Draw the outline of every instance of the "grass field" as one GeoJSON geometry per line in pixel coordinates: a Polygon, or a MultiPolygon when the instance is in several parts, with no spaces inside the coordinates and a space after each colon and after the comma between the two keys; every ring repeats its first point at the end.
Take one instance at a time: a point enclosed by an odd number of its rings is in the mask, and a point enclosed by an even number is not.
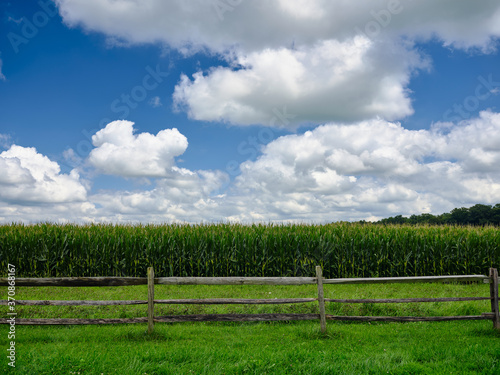
{"type": "MultiPolygon", "coordinates": [[[[16,370],[8,368],[5,356],[0,363],[0,373],[38,374],[310,374],[500,374],[500,333],[493,330],[490,321],[403,323],[348,323],[328,322],[328,335],[321,335],[318,321],[298,322],[244,323],[198,323],[156,324],[153,335],[146,334],[146,324],[133,325],[50,327],[16,326],[16,370]]],[[[330,298],[351,298],[488,296],[488,284],[392,284],[388,285],[358,285],[325,286],[325,297],[330,298]]],[[[154,298],[258,298],[315,297],[316,286],[169,286],[157,285],[154,298]]],[[[491,310],[488,301],[404,304],[327,304],[327,313],[347,315],[404,315],[423,316],[480,314],[491,310]]],[[[124,287],[64,288],[48,287],[39,288],[21,287],[16,290],[16,299],[146,299],[146,286],[124,287]]],[[[56,306],[30,307],[16,306],[20,317],[66,317],[93,318],[146,316],[146,306],[94,307],[60,307],[56,306]]],[[[228,305],[220,306],[156,305],[154,315],[204,313],[317,312],[317,304],[254,306],[228,305]]],[[[6,326],[1,326],[1,336],[7,337],[6,326]]]]}
{"type": "MultiPolygon", "coordinates": [[[[8,262],[16,265],[16,277],[85,276],[146,276],[146,268],[153,265],[156,277],[171,276],[315,276],[314,267],[321,264],[325,277],[359,277],[488,274],[488,267],[500,267],[500,229],[492,227],[429,227],[387,226],[341,223],[328,225],[197,225],[129,226],[95,225],[84,226],[43,224],[30,226],[18,225],[0,225],[0,275],[6,276],[8,262]]],[[[146,324],[103,326],[16,326],[16,369],[9,368],[6,355],[0,356],[0,373],[33,374],[260,374],[500,374],[500,333],[494,330],[490,321],[477,321],[402,323],[350,323],[328,322],[327,336],[320,332],[319,321],[255,323],[200,323],[156,324],[153,335],[146,334],[146,324]]],[[[325,298],[339,298],[489,297],[488,284],[467,284],[421,284],[325,285],[325,298]]],[[[489,301],[387,304],[351,304],[327,303],[326,313],[334,315],[428,316],[477,315],[492,310],[489,301]]],[[[206,298],[305,298],[317,296],[317,286],[175,286],[155,285],[155,299],[206,298]]],[[[16,300],[147,300],[147,285],[123,287],[66,288],[56,287],[16,287],[16,300]]],[[[126,318],[147,316],[146,306],[19,306],[15,307],[19,318],[126,318]]],[[[155,315],[231,313],[318,313],[317,303],[279,305],[155,305],[155,315]]],[[[0,331],[3,353],[7,352],[7,325],[2,325],[0,331]]],[[[5,297],[8,288],[0,287],[0,294],[5,297]]],[[[2,305],[1,310],[6,317],[7,308],[2,305]]]]}
{"type": "MultiPolygon", "coordinates": [[[[158,374],[329,374],[498,374],[500,370],[500,335],[494,332],[487,322],[354,324],[330,324],[328,337],[321,336],[316,322],[227,324],[189,323],[156,326],[154,335],[148,336],[145,332],[146,326],[26,327],[19,327],[17,345],[17,368],[11,373],[24,374],[119,374],[123,375],[158,374]]],[[[4,373],[10,372],[3,358],[0,367],[4,373]]]]}

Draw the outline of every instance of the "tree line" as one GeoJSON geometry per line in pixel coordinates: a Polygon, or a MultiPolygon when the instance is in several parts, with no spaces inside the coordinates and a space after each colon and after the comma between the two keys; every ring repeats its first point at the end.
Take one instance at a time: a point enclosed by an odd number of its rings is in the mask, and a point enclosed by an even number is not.
{"type": "Polygon", "coordinates": [[[451,212],[438,215],[433,215],[428,213],[424,213],[419,215],[411,215],[410,217],[406,217],[399,215],[393,217],[385,218],[377,222],[379,224],[424,224],[443,225],[447,224],[466,225],[476,225],[480,226],[489,225],[500,225],[500,204],[496,203],[493,207],[492,205],[477,204],[469,208],[462,207],[460,208],[454,208],[451,212]]]}

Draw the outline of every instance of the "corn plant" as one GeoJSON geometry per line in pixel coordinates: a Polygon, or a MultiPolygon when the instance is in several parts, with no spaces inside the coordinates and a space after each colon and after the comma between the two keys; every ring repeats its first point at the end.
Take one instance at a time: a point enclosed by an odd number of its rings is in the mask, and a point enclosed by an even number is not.
{"type": "Polygon", "coordinates": [[[43,223],[34,225],[15,224],[0,226],[0,274],[6,276],[8,263],[15,264],[18,277],[108,276],[145,276],[147,267],[153,266],[157,276],[315,276],[314,267],[321,264],[325,277],[378,277],[457,274],[487,274],[488,267],[500,267],[500,229],[495,227],[429,226],[386,226],[370,224],[339,223],[320,225],[233,224],[167,225],[110,225],[106,224],[72,225],[59,225],[43,223]]]}

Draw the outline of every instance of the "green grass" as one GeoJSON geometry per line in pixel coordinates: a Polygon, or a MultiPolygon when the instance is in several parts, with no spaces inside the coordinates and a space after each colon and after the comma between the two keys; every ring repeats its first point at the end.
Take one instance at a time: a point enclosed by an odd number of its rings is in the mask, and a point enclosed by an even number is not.
{"type": "MultiPolygon", "coordinates": [[[[146,324],[102,326],[56,326],[50,327],[16,326],[16,370],[8,368],[6,358],[0,359],[0,373],[37,374],[248,374],[500,374],[500,333],[494,330],[490,321],[395,323],[350,323],[328,322],[328,335],[321,335],[318,321],[246,323],[202,323],[156,324],[153,335],[146,334],[146,324]]],[[[329,298],[349,298],[489,296],[488,284],[393,284],[389,285],[325,285],[325,296],[329,298]]],[[[206,298],[210,297],[257,298],[316,297],[315,286],[159,286],[155,287],[155,298],[206,298]]],[[[406,304],[328,304],[327,313],[351,315],[406,315],[421,316],[479,314],[490,310],[489,301],[406,304]]],[[[144,286],[76,288],[45,287],[41,288],[18,287],[16,291],[16,299],[145,299],[147,292],[144,286]]],[[[146,306],[108,307],[30,307],[16,306],[20,317],[89,317],[100,318],[146,316],[146,306]]],[[[267,306],[191,306],[185,305],[157,306],[155,315],[197,313],[317,312],[317,304],[267,306]]],[[[0,326],[0,335],[6,338],[7,326],[0,326]]]]}
{"type": "MultiPolygon", "coordinates": [[[[500,370],[500,336],[486,322],[354,324],[329,324],[329,334],[323,338],[316,322],[224,324],[209,323],[158,324],[152,337],[145,333],[145,325],[64,327],[17,327],[17,368],[12,373],[25,374],[118,374],[122,375],[163,374],[369,374],[498,374],[500,370]]],[[[3,373],[11,373],[3,359],[0,368],[3,373]]]]}

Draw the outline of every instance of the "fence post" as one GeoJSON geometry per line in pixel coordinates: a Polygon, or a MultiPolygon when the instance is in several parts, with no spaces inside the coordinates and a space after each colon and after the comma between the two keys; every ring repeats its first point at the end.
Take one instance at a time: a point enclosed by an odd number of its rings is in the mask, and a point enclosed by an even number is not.
{"type": "Polygon", "coordinates": [[[493,319],[493,324],[494,328],[500,330],[500,322],[499,299],[499,290],[498,271],[494,268],[490,268],[489,272],[490,280],[491,278],[490,289],[491,303],[492,313],[494,314],[493,319]]]}
{"type": "Polygon", "coordinates": [[[154,271],[153,267],[148,267],[147,271],[148,291],[148,334],[152,333],[154,329],[154,271]]]}
{"type": "Polygon", "coordinates": [[[326,335],[326,324],[325,303],[324,298],[323,281],[322,270],[321,266],[316,266],[317,285],[318,289],[318,296],[319,308],[320,318],[321,332],[326,335]]]}

